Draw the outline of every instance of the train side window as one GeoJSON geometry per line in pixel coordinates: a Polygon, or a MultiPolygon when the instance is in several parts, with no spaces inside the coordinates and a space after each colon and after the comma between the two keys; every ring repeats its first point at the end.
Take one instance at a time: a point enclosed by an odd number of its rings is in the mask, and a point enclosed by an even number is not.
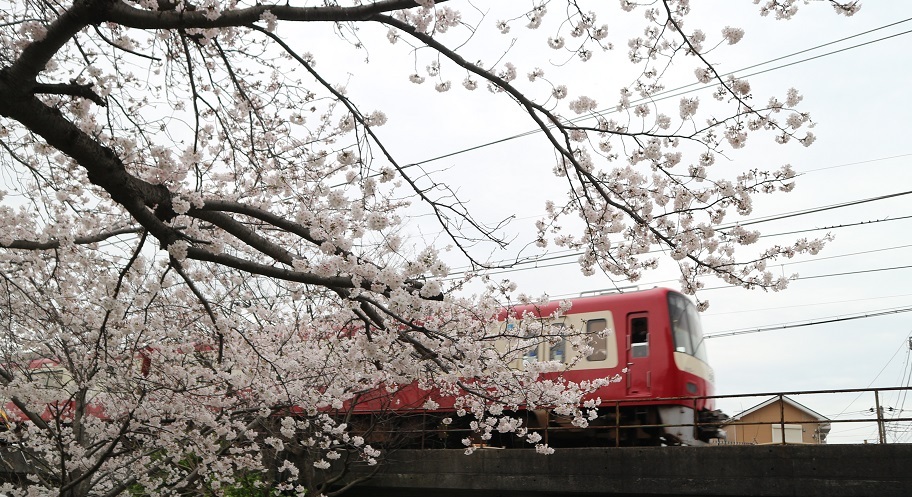
{"type": "Polygon", "coordinates": [[[593,319],[586,322],[586,331],[590,338],[590,344],[593,348],[593,352],[586,359],[591,362],[598,361],[602,361],[607,359],[607,337],[603,335],[599,336],[598,334],[604,332],[607,328],[607,321],[604,319],[593,319]]]}
{"type": "Polygon", "coordinates": [[[645,317],[635,317],[630,320],[631,345],[632,349],[631,353],[633,357],[646,357],[649,355],[648,330],[648,319],[645,317]]]}
{"type": "Polygon", "coordinates": [[[551,326],[552,336],[559,341],[555,342],[551,342],[549,349],[549,360],[554,361],[565,362],[566,350],[566,341],[564,337],[564,323],[553,323],[551,326]]]}
{"type": "MultiPolygon", "coordinates": [[[[524,353],[522,358],[524,363],[530,363],[539,361],[539,351],[540,341],[537,341],[534,345],[528,348],[524,353]]],[[[533,330],[528,330],[524,338],[534,338],[540,336],[533,330]]]]}
{"type": "Polygon", "coordinates": [[[60,389],[69,386],[72,380],[67,372],[61,368],[48,368],[42,367],[41,370],[33,372],[33,377],[41,387],[38,388],[43,388],[60,389]]]}

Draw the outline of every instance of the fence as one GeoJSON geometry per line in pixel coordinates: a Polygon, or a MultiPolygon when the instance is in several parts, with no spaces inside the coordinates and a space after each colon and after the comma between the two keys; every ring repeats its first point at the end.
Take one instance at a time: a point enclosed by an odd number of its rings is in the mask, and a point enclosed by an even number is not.
{"type": "MultiPolygon", "coordinates": [[[[836,442],[849,443],[895,443],[912,441],[912,409],[903,409],[906,398],[912,387],[899,387],[776,392],[714,396],[718,403],[731,410],[734,418],[725,424],[726,430],[739,429],[751,426],[776,426],[782,438],[772,443],[790,443],[786,436],[788,425],[815,425],[819,428],[826,427],[826,432],[817,428],[814,434],[826,436],[832,426],[838,437],[847,438],[836,442]],[[779,408],[776,419],[754,420],[744,415],[763,405],[779,408]],[[736,411],[732,406],[744,399],[765,400],[749,408],[736,411]],[[856,426],[860,429],[870,429],[872,434],[876,431],[876,438],[868,439],[860,435],[852,435],[849,426],[856,426]],[[812,417],[791,417],[787,414],[788,406],[797,407],[812,417]],[[860,409],[852,407],[860,404],[865,407],[860,409]],[[819,414],[822,410],[830,414],[819,414]]],[[[814,443],[827,443],[823,437],[818,436],[814,443]]],[[[828,438],[834,438],[832,432],[828,438]]]]}
{"type": "MultiPolygon", "coordinates": [[[[639,439],[629,433],[660,433],[675,428],[711,430],[720,426],[730,434],[729,440],[714,439],[711,445],[793,444],[823,444],[834,438],[846,437],[850,440],[836,440],[836,443],[899,443],[912,442],[912,417],[904,414],[912,412],[912,408],[904,410],[904,402],[912,387],[883,388],[843,389],[775,392],[723,395],[703,397],[675,397],[602,401],[600,422],[581,429],[551,415],[545,423],[526,412],[526,428],[540,434],[545,443],[564,438],[568,434],[588,433],[592,440],[602,440],[597,445],[622,445],[657,443],[673,443],[673,439],[651,438],[639,439]],[[694,417],[691,422],[662,423],[658,418],[651,422],[630,422],[631,418],[622,413],[634,410],[648,411],[649,406],[663,405],[692,406],[694,417]],[[717,406],[733,417],[725,421],[700,421],[696,406],[706,399],[714,399],[717,406]],[[841,430],[845,426],[858,426],[877,435],[869,439],[850,433],[855,429],[841,430]],[[746,432],[769,434],[746,440],[742,435],[746,432]],[[860,409],[849,410],[858,405],[871,406],[860,409]],[[820,414],[820,410],[830,413],[840,411],[836,414],[820,414]],[[748,416],[762,411],[763,416],[748,416]]],[[[461,446],[463,440],[470,439],[474,446],[503,445],[505,438],[496,433],[493,441],[480,438],[477,431],[455,423],[445,427],[432,420],[413,423],[410,427],[400,424],[391,430],[401,435],[410,433],[421,448],[440,447],[434,437],[448,439],[444,447],[453,448],[461,446]]],[[[435,413],[414,413],[411,419],[433,417],[435,413]]]]}

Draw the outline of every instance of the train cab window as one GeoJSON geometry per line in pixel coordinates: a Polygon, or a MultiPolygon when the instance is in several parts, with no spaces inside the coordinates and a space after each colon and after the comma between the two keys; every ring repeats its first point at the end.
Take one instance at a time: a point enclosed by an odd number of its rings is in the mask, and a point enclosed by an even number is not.
{"type": "Polygon", "coordinates": [[[631,351],[632,357],[647,357],[649,354],[648,331],[648,321],[647,317],[635,317],[630,319],[630,323],[631,351]]]}
{"type": "Polygon", "coordinates": [[[607,321],[604,319],[593,319],[586,322],[586,332],[590,337],[590,341],[593,351],[586,359],[591,362],[598,361],[602,361],[607,359],[607,337],[599,334],[603,333],[607,328],[607,321]]]}
{"type": "Polygon", "coordinates": [[[549,349],[549,360],[561,362],[561,363],[565,362],[566,350],[566,340],[564,337],[564,323],[554,323],[551,325],[552,337],[558,342],[551,342],[549,349]]]}
{"type": "Polygon", "coordinates": [[[672,319],[672,325],[673,335],[675,346],[675,351],[691,354],[693,349],[690,339],[689,329],[686,325],[686,321],[676,320],[672,319]]]}
{"type": "Polygon", "coordinates": [[[668,293],[670,319],[676,351],[689,354],[707,363],[706,351],[704,346],[702,329],[699,315],[693,303],[681,294],[668,293]]]}

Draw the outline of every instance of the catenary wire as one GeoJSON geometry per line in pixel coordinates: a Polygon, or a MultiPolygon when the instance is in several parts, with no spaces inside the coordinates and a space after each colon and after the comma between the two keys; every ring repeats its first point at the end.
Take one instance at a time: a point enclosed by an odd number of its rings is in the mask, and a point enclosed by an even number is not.
{"type": "MultiPolygon", "coordinates": [[[[850,36],[769,60],[720,75],[720,77],[724,77],[759,67],[815,50],[836,44],[850,39],[911,21],[911,17],[850,36]]],[[[541,132],[541,129],[534,129],[444,154],[405,165],[404,168],[416,167],[421,165],[477,150],[541,132]]],[[[846,51],[886,40],[899,36],[912,33],[912,29],[880,38],[829,52],[797,61],[741,76],[745,78],[770,72],[846,51]]],[[[700,83],[694,83],[658,93],[652,97],[631,101],[631,105],[647,101],[654,102],[676,97],[684,94],[716,87],[713,85],[698,86],[700,83]]],[[[617,111],[613,109],[604,109],[596,112],[600,114],[610,114],[617,111]]]]}
{"type": "Polygon", "coordinates": [[[822,318],[805,322],[786,323],[755,328],[750,328],[718,332],[704,335],[704,339],[735,336],[773,331],[811,326],[876,317],[903,313],[908,312],[912,312],[912,307],[901,307],[899,308],[883,309],[841,316],[822,318]]]}
{"type": "MultiPolygon", "coordinates": [[[[728,229],[736,225],[745,226],[786,219],[811,214],[884,200],[912,194],[912,190],[836,204],[764,217],[745,221],[737,224],[727,225],[717,228],[721,230],[728,229]]],[[[584,253],[580,251],[572,251],[565,253],[559,252],[547,257],[544,256],[520,262],[504,260],[493,263],[493,266],[508,264],[512,262],[514,266],[484,273],[490,275],[502,274],[506,273],[576,263],[572,261],[541,266],[541,262],[579,256],[584,253]],[[518,267],[531,265],[533,267],[518,267]]],[[[878,223],[890,220],[894,221],[912,218],[912,215],[893,218],[879,219],[833,226],[801,230],[774,234],[762,235],[762,237],[772,237],[814,231],[830,230],[878,223]]],[[[464,267],[451,273],[448,279],[453,280],[470,271],[464,267]]],[[[662,250],[656,249],[646,253],[656,253],[662,250]]]]}
{"type": "Polygon", "coordinates": [[[912,294],[900,294],[898,295],[892,295],[842,300],[834,301],[810,303],[806,304],[758,308],[721,312],[705,312],[702,314],[704,318],[735,314],[739,314],[755,312],[762,312],[796,308],[805,308],[815,306],[839,304],[852,303],[874,300],[883,300],[897,298],[912,297],[912,294]]]}
{"type": "MultiPolygon", "coordinates": [[[[724,77],[773,63],[839,43],[884,29],[911,21],[912,18],[906,18],[895,22],[809,48],[771,59],[720,75],[720,77],[724,77]]],[[[480,144],[404,165],[403,169],[417,167],[429,163],[470,152],[541,132],[541,129],[534,129],[480,144]]],[[[801,60],[755,72],[741,77],[749,77],[770,72],[846,51],[886,40],[912,32],[912,30],[908,30],[891,35],[801,60]]],[[[659,93],[651,97],[631,101],[631,105],[647,101],[659,101],[689,93],[714,87],[714,85],[697,86],[700,83],[693,83],[659,93]]],[[[602,109],[598,114],[609,114],[617,111],[613,109],[602,109]]],[[[575,122],[585,118],[571,120],[575,122]]],[[[379,176],[380,172],[370,176],[379,176]]]]}
{"type": "MultiPolygon", "coordinates": [[[[865,388],[866,389],[870,388],[887,368],[902,348],[907,342],[907,339],[904,337],[902,342],[894,353],[877,374],[865,388]]],[[[859,394],[841,411],[839,415],[847,411],[861,396],[865,392],[859,392],[859,394]]]]}
{"type": "MultiPolygon", "coordinates": [[[[531,267],[516,267],[493,271],[483,273],[488,276],[517,272],[558,267],[577,264],[577,261],[566,261],[550,264],[537,264],[531,267]]],[[[868,269],[849,272],[831,273],[794,278],[794,280],[799,280],[816,279],[828,277],[870,273],[893,270],[912,268],[912,266],[892,266],[894,267],[868,269]]],[[[910,245],[897,246],[838,255],[824,258],[793,262],[781,264],[781,267],[823,260],[862,255],[871,253],[904,248],[908,248],[910,245]]],[[[738,286],[732,285],[724,285],[720,286],[703,288],[701,291],[735,288],[738,286]]],[[[649,287],[675,280],[662,280],[647,283],[643,283],[639,286],[649,287]]],[[[462,279],[455,276],[466,272],[453,273],[444,281],[452,281],[462,279]]],[[[570,254],[563,256],[558,256],[548,260],[554,260],[573,256],[579,254],[570,254]]],[[[522,262],[523,265],[532,263],[522,262]]]]}
{"type": "MultiPolygon", "coordinates": [[[[813,173],[826,170],[858,165],[868,164],[883,161],[907,157],[912,157],[912,153],[907,153],[893,156],[883,157],[847,163],[840,164],[802,171],[799,172],[799,176],[802,176],[813,173]]],[[[539,215],[532,215],[530,216],[516,216],[511,219],[515,220],[526,220],[539,218],[539,215]]],[[[443,232],[442,230],[433,232],[433,234],[439,234],[443,232]]]]}

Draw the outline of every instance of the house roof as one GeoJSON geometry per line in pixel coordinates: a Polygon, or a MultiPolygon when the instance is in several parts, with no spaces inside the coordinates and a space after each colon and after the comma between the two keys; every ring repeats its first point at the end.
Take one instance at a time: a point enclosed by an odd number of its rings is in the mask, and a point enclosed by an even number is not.
{"type": "Polygon", "coordinates": [[[759,404],[731,417],[732,420],[737,420],[743,417],[775,403],[782,399],[782,401],[816,418],[821,421],[828,421],[830,419],[795,401],[787,396],[775,396],[759,404]]]}

